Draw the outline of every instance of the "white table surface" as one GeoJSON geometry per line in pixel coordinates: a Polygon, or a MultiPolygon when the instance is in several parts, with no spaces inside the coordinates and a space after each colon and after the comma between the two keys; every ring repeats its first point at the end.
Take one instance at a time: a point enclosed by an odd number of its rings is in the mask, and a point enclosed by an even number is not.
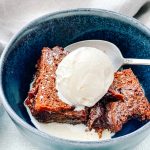
{"type": "MultiPolygon", "coordinates": [[[[4,110],[5,109],[0,107],[0,150],[39,150],[41,149],[35,146],[37,145],[34,145],[29,141],[25,138],[21,134],[17,129],[13,122],[11,120],[8,115],[4,110]]],[[[150,136],[148,136],[145,140],[132,150],[150,150],[150,136]]]]}

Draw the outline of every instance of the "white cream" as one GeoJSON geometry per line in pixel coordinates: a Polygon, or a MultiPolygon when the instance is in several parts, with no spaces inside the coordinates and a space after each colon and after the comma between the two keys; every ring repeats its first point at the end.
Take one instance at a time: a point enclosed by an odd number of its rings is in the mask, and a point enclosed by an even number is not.
{"type": "Polygon", "coordinates": [[[41,131],[46,133],[52,136],[53,136],[65,139],[71,140],[88,141],[98,141],[103,140],[110,139],[112,135],[110,131],[106,130],[103,131],[102,137],[103,138],[99,139],[98,135],[94,130],[90,131],[87,131],[87,127],[83,124],[74,125],[62,123],[41,123],[39,122],[32,116],[30,111],[28,107],[25,104],[25,106],[30,117],[31,121],[35,126],[35,127],[41,131]]]}
{"type": "Polygon", "coordinates": [[[56,87],[58,91],[58,94],[62,100],[66,103],[70,105],[74,105],[76,107],[80,107],[81,110],[84,106],[90,107],[94,105],[105,95],[113,81],[114,77],[114,69],[112,64],[108,56],[103,52],[95,48],[89,47],[82,47],[73,51],[66,56],[60,63],[56,71],[56,87]]]}

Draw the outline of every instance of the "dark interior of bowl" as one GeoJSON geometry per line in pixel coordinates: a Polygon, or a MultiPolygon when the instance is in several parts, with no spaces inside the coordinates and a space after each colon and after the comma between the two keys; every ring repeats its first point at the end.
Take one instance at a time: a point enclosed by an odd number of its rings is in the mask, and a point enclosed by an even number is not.
{"type": "MultiPolygon", "coordinates": [[[[6,97],[9,103],[12,108],[21,118],[27,122],[32,125],[29,117],[24,107],[23,103],[27,95],[31,81],[35,72],[35,65],[41,53],[42,47],[52,47],[58,45],[64,47],[71,43],[83,40],[94,39],[99,39],[109,41],[117,45],[121,51],[124,57],[143,58],[150,58],[150,33],[146,32],[146,28],[141,28],[141,25],[135,25],[132,20],[127,20],[119,16],[104,12],[100,11],[76,11],[72,12],[46,16],[32,23],[19,34],[10,45],[5,57],[2,75],[2,84],[4,91],[6,97]]],[[[148,99],[150,99],[150,66],[126,66],[126,68],[131,67],[138,78],[143,88],[148,99]]],[[[130,133],[139,128],[145,124],[136,120],[132,120],[125,124],[122,130],[115,135],[115,137],[121,136],[130,133]]]]}

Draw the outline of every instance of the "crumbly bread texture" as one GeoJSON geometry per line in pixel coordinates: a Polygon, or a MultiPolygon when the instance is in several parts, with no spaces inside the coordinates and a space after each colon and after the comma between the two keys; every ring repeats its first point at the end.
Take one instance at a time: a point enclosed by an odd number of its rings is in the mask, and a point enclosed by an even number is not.
{"type": "Polygon", "coordinates": [[[46,47],[42,49],[42,54],[36,65],[37,70],[34,78],[34,82],[30,91],[29,91],[27,99],[25,101],[26,105],[29,107],[32,114],[38,121],[43,122],[54,122],[69,123],[73,124],[84,123],[87,121],[87,115],[86,111],[88,110],[74,111],[75,107],[69,105],[60,100],[57,94],[57,91],[55,87],[55,83],[56,77],[55,72],[59,63],[67,54],[68,53],[63,50],[63,48],[57,46],[52,49],[46,47]]]}
{"type": "Polygon", "coordinates": [[[120,131],[124,123],[126,123],[129,119],[136,118],[140,120],[150,120],[150,105],[147,99],[144,94],[144,92],[138,80],[134,74],[131,69],[124,69],[126,70],[119,71],[115,73],[115,75],[114,80],[107,93],[103,98],[103,99],[96,104],[90,111],[89,119],[88,124],[89,128],[95,128],[101,131],[103,129],[108,129],[114,132],[120,131]]]}

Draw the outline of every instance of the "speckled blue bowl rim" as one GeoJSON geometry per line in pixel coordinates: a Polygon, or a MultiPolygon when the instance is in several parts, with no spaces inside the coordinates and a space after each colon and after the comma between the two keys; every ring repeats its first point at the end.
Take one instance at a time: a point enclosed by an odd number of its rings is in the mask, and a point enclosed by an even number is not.
{"type": "Polygon", "coordinates": [[[150,122],[147,123],[140,128],[133,132],[123,136],[110,139],[101,141],[76,141],[65,139],[60,138],[52,136],[42,132],[35,128],[30,125],[18,116],[10,106],[4,94],[3,88],[2,85],[2,77],[3,67],[5,62],[4,61],[5,55],[9,52],[9,48],[12,44],[17,38],[20,35],[24,32],[26,28],[34,23],[38,24],[40,22],[44,19],[45,21],[47,17],[59,17],[64,15],[68,15],[68,16],[76,14],[76,15],[92,13],[90,14],[95,15],[93,14],[98,15],[100,12],[104,17],[106,13],[110,18],[114,18],[117,20],[119,20],[127,23],[137,28],[143,32],[144,33],[149,33],[150,35],[150,30],[145,26],[137,20],[131,17],[126,16],[121,14],[106,10],[98,9],[94,9],[88,8],[86,9],[72,9],[63,11],[59,11],[54,13],[49,13],[34,20],[29,23],[22,28],[18,33],[13,36],[8,44],[5,48],[1,56],[0,61],[0,95],[2,103],[9,115],[19,124],[34,134],[41,136],[48,139],[50,141],[62,143],[67,144],[82,145],[90,147],[90,146],[94,146],[98,147],[99,146],[103,146],[117,142],[117,143],[122,141],[129,137],[134,137],[144,131],[149,129],[150,127],[150,122]]]}

